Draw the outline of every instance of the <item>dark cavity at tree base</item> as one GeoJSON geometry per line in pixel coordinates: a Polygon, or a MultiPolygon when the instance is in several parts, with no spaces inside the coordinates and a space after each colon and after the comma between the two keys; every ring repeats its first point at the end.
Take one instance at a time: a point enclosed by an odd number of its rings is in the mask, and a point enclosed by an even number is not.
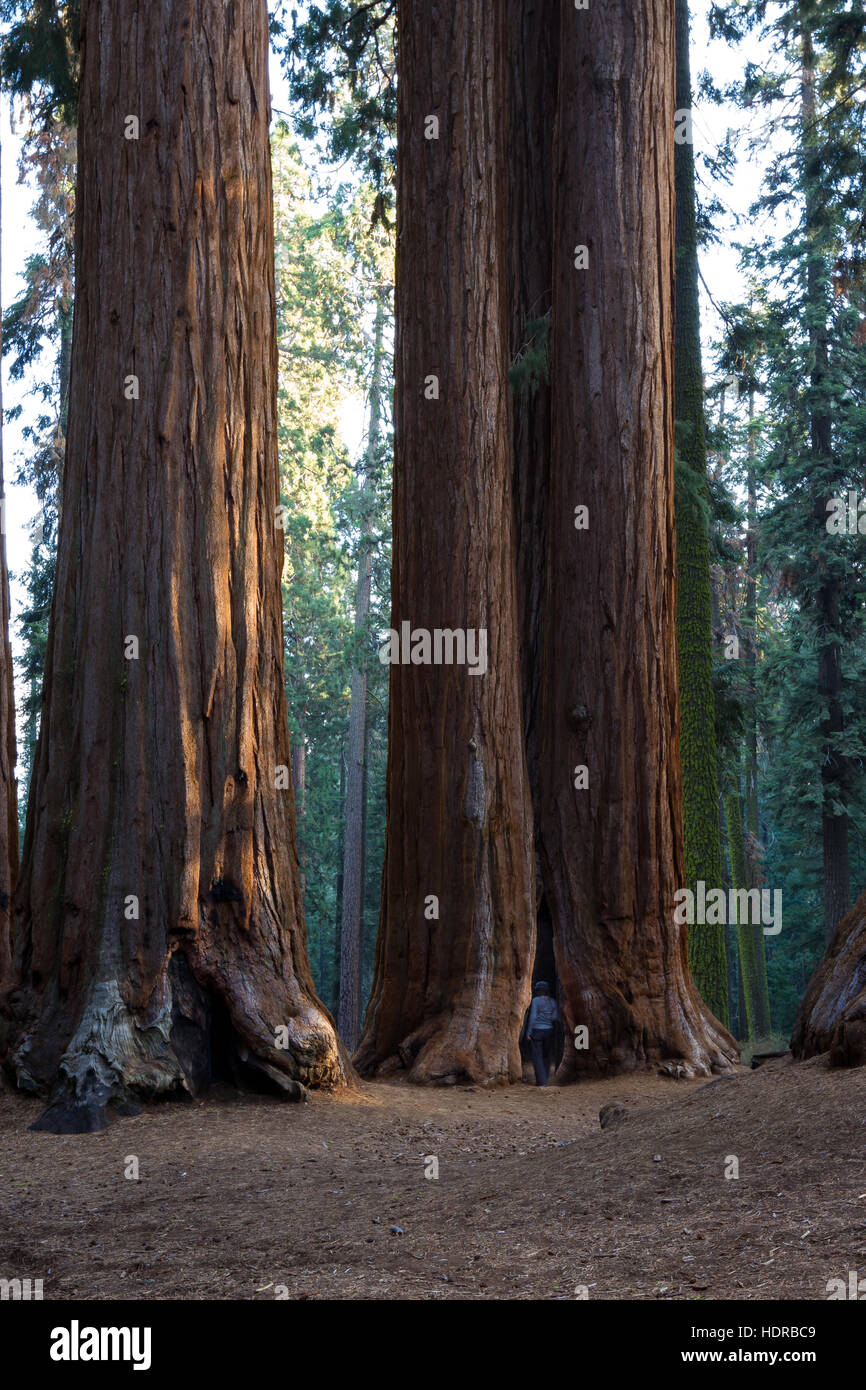
{"type": "Polygon", "coordinates": [[[144,1102],[158,1099],[187,1101],[206,1093],[213,1083],[227,1083],[237,1091],[276,1096],[287,1101],[304,1101],[308,1094],[305,1082],[328,1089],[353,1079],[351,1066],[333,1033],[283,1050],[243,1024],[245,1020],[235,1000],[235,1022],[227,1001],[214,989],[200,984],[181,953],[173,955],[169,968],[171,1007],[145,1025],[126,1009],[116,981],[106,981],[94,988],[72,1038],[64,1048],[45,1039],[51,1032],[44,1018],[17,1027],[6,1022],[5,1034],[15,1041],[6,1047],[5,1070],[20,1091],[47,1098],[47,1108],[30,1129],[61,1134],[100,1132],[118,1118],[140,1113],[144,1102]],[[325,1055],[317,1055],[316,1043],[328,1046],[325,1055]]]}

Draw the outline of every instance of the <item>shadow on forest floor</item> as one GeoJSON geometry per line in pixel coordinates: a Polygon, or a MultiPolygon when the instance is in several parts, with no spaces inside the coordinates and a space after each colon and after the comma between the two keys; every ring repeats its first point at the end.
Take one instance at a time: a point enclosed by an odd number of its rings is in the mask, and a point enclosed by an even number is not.
{"type": "Polygon", "coordinates": [[[95,1135],[55,1136],[27,1131],[39,1103],[0,1095],[0,1184],[3,1212],[0,1277],[44,1279],[44,1298],[273,1299],[285,1288],[290,1298],[573,1298],[581,1285],[592,1299],[827,1298],[827,1281],[866,1267],[866,1071],[829,1071],[821,1058],[801,1065],[785,1059],[709,1081],[676,1081],[646,1074],[568,1087],[429,1090],[377,1083],[342,1098],[316,1095],[302,1108],[222,1090],[191,1104],[162,1104],[95,1135]],[[624,1106],[625,1116],[601,1131],[598,1115],[604,1105],[624,1106]],[[132,1155],[138,1158],[140,1181],[123,1177],[132,1155]],[[439,1178],[425,1178],[425,1159],[437,1158],[439,1178]],[[726,1179],[734,1157],[740,1177],[726,1179]]]}

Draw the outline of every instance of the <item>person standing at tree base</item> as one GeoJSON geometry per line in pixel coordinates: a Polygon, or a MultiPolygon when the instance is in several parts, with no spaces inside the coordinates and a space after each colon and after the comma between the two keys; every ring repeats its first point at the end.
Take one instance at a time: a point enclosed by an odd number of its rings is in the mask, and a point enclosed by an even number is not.
{"type": "Polygon", "coordinates": [[[528,1015],[526,1036],[531,1045],[531,1055],[537,1086],[547,1086],[551,1063],[554,1027],[559,1020],[558,1006],[551,995],[547,981],[538,981],[533,988],[533,996],[528,1015]]]}

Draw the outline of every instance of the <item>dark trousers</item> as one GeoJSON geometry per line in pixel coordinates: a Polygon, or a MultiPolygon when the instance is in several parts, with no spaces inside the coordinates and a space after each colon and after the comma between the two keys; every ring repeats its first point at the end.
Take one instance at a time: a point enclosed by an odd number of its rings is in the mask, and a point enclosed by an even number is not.
{"type": "Polygon", "coordinates": [[[553,1033],[553,1028],[542,1030],[537,1030],[530,1041],[531,1056],[536,1078],[536,1086],[546,1086],[551,1064],[553,1033]]]}

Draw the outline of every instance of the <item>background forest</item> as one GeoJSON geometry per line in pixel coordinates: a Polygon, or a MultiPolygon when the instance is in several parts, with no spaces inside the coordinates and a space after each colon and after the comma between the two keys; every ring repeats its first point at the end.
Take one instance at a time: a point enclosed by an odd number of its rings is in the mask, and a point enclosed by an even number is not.
{"type": "MultiPolygon", "coordinates": [[[[858,505],[866,495],[866,314],[863,310],[863,128],[866,79],[859,76],[866,12],[835,0],[815,7],[805,39],[802,2],[709,5],[710,30],[741,54],[742,79],[723,87],[694,65],[700,105],[736,105],[742,119],[717,148],[702,148],[695,171],[689,139],[677,142],[678,207],[694,209],[691,228],[678,215],[677,504],[687,868],[689,881],[782,891],[784,929],[774,937],[735,923],[692,957],[696,980],[713,1010],[745,1044],[790,1033],[800,997],[841,915],[865,887],[866,647],[858,505]],[[714,301],[700,334],[697,266],[723,240],[734,244],[747,294],[735,302],[714,301]],[[759,192],[749,208],[738,204],[749,160],[760,167],[759,192]],[[814,519],[837,514],[833,498],[846,508],[843,525],[821,532],[814,519]]],[[[394,0],[331,0],[292,11],[278,3],[272,15],[272,41],[291,104],[273,126],[285,655],[302,887],[314,984],[350,1045],[356,1041],[372,977],[384,849],[388,673],[376,656],[390,613],[394,204],[394,0]]],[[[24,448],[6,468],[35,490],[43,510],[22,581],[28,600],[18,619],[19,786],[22,829],[36,735],[56,549],[59,484],[64,451],[74,290],[75,144],[75,6],[3,0],[2,74],[17,114],[21,173],[37,190],[34,238],[17,299],[3,313],[3,355],[9,378],[26,384],[32,403],[8,408],[6,422],[23,418],[24,448]]],[[[530,397],[547,377],[547,319],[542,306],[513,361],[511,391],[530,397]]],[[[688,47],[680,42],[677,107],[690,110],[688,47]]],[[[689,14],[678,4],[679,41],[689,14]]]]}

